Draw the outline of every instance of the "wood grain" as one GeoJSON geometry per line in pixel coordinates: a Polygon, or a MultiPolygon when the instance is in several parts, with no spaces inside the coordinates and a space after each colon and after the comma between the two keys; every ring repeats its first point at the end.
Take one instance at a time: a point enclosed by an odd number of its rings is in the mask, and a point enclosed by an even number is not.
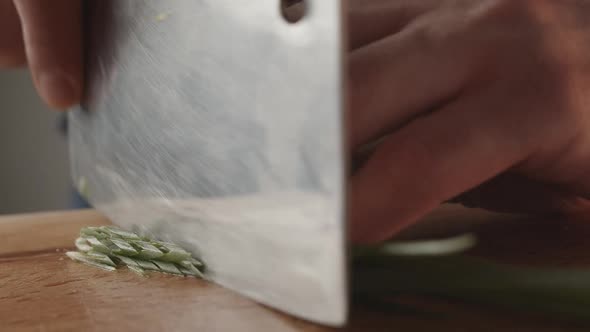
{"type": "Polygon", "coordinates": [[[111,224],[108,220],[93,210],[86,210],[74,212],[61,212],[45,213],[11,216],[0,217],[0,239],[2,239],[0,246],[0,257],[15,255],[20,255],[60,248],[73,248],[73,241],[82,227],[93,225],[102,225],[111,224]]]}
{"type": "MultiPolygon", "coordinates": [[[[220,287],[200,280],[155,274],[146,279],[125,270],[107,272],[76,263],[64,258],[63,249],[72,247],[72,242],[81,227],[89,225],[106,225],[109,221],[93,211],[80,211],[0,217],[0,331],[290,331],[337,331],[291,318],[220,287]]],[[[450,207],[439,210],[417,226],[401,234],[399,238],[419,238],[447,235],[469,231],[477,233],[482,243],[474,250],[474,254],[514,263],[541,265],[553,264],[590,266],[590,224],[583,215],[566,219],[506,216],[450,207]]],[[[354,304],[350,324],[340,331],[527,331],[582,331],[586,329],[536,316],[510,314],[495,309],[444,302],[418,300],[419,305],[432,311],[434,316],[419,316],[409,313],[385,311],[381,308],[354,304]]]]}

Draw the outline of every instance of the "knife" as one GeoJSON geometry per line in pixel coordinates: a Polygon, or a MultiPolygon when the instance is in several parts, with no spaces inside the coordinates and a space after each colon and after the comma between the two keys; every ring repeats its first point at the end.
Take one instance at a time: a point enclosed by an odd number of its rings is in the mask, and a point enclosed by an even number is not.
{"type": "Polygon", "coordinates": [[[296,22],[287,21],[281,11],[286,5],[279,0],[238,1],[234,0],[90,0],[85,3],[86,27],[85,67],[86,87],[84,100],[69,116],[72,175],[92,205],[119,226],[183,245],[207,263],[209,277],[215,282],[263,304],[307,320],[339,327],[346,323],[348,305],[345,209],[344,102],[342,5],[339,0],[307,0],[303,18],[296,22]]]}

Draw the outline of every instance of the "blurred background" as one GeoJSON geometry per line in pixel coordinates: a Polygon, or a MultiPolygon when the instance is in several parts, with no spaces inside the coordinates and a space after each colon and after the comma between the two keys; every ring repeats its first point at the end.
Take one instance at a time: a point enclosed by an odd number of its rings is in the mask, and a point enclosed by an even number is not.
{"type": "Polygon", "coordinates": [[[0,75],[0,214],[67,209],[70,203],[70,193],[71,189],[69,175],[67,144],[66,139],[59,129],[59,114],[45,107],[35,92],[29,73],[25,70],[1,70],[0,75]]]}

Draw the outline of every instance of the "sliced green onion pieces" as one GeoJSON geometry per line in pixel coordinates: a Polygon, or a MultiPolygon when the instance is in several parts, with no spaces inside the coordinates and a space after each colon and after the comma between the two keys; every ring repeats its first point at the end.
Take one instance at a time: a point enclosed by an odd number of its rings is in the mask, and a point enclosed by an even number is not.
{"type": "Polygon", "coordinates": [[[160,257],[164,255],[165,254],[156,247],[150,243],[145,241],[135,241],[131,244],[138,250],[138,254],[135,257],[142,259],[155,259],[160,257]]]}
{"type": "Polygon", "coordinates": [[[76,238],[75,245],[76,247],[79,251],[84,252],[90,251],[92,248],[86,239],[82,238],[78,238],[77,240],[76,238]]]}
{"type": "Polygon", "coordinates": [[[103,264],[84,254],[85,253],[78,252],[68,251],[70,252],[66,252],[66,255],[73,260],[81,262],[85,264],[103,269],[109,271],[115,271],[115,267],[109,265],[103,264]]]}
{"type": "Polygon", "coordinates": [[[188,252],[178,247],[168,247],[169,251],[159,258],[159,260],[169,262],[178,262],[186,260],[190,258],[191,254],[188,252]]]}
{"type": "Polygon", "coordinates": [[[108,254],[110,254],[112,249],[112,244],[109,240],[105,239],[100,240],[94,237],[87,237],[86,239],[92,248],[92,250],[108,254]]]}
{"type": "Polygon", "coordinates": [[[132,271],[141,275],[145,276],[147,271],[154,271],[172,274],[205,278],[204,273],[205,266],[201,261],[192,257],[191,253],[172,243],[158,241],[143,237],[131,232],[112,227],[101,226],[103,227],[86,227],[81,229],[79,238],[75,239],[75,245],[78,251],[65,253],[72,259],[93,266],[112,271],[121,266],[126,266],[132,271]]]}
{"type": "Polygon", "coordinates": [[[138,274],[143,276],[147,276],[146,271],[140,267],[139,266],[135,266],[129,265],[126,267],[132,271],[138,274]]]}
{"type": "Polygon", "coordinates": [[[111,235],[111,237],[119,237],[123,239],[138,240],[140,240],[140,238],[137,234],[130,232],[110,227],[103,226],[100,230],[109,235],[111,235]]]}
{"type": "Polygon", "coordinates": [[[153,262],[142,260],[136,260],[136,261],[140,267],[146,270],[159,271],[159,268],[153,262]]]}
{"type": "Polygon", "coordinates": [[[115,260],[121,264],[128,266],[133,266],[140,267],[139,262],[138,264],[137,260],[124,256],[120,255],[112,255],[116,258],[115,260]]]}
{"type": "Polygon", "coordinates": [[[173,274],[178,274],[182,275],[182,273],[175,264],[167,262],[157,261],[153,261],[153,262],[161,271],[173,274]]]}
{"type": "Polygon", "coordinates": [[[89,251],[85,253],[88,258],[94,260],[99,263],[111,266],[116,267],[116,265],[111,259],[108,255],[105,254],[100,252],[96,252],[92,250],[89,251]]]}
{"type": "Polygon", "coordinates": [[[110,239],[110,241],[117,247],[112,250],[113,253],[115,253],[127,256],[134,256],[138,254],[138,253],[133,247],[133,246],[123,240],[115,239],[110,239]]]}

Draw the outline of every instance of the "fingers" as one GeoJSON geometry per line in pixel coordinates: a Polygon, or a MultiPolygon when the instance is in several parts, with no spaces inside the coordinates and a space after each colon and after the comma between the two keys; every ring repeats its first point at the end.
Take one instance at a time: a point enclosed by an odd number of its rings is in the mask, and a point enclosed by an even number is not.
{"type": "Polygon", "coordinates": [[[41,96],[50,107],[64,109],[79,102],[82,94],[82,43],[81,0],[54,0],[50,1],[28,0],[13,0],[21,20],[24,37],[27,60],[36,86],[41,96]]]}
{"type": "Polygon", "coordinates": [[[26,60],[20,22],[13,3],[13,0],[0,0],[0,68],[19,66],[25,64],[26,60]]]}
{"type": "Polygon", "coordinates": [[[413,24],[400,32],[375,43],[354,51],[349,57],[349,102],[351,110],[349,116],[349,140],[354,150],[362,144],[377,138],[412,119],[429,111],[435,106],[454,98],[469,79],[476,71],[479,59],[477,45],[464,42],[459,34],[445,34],[437,31],[436,22],[429,22],[429,25],[413,24]]]}
{"type": "Polygon", "coordinates": [[[534,180],[529,177],[519,174],[514,171],[504,173],[487,182],[480,185],[475,188],[456,197],[452,202],[459,203],[469,207],[486,209],[488,210],[506,213],[543,214],[548,214],[563,211],[573,202],[578,201],[577,197],[567,191],[560,191],[557,186],[534,180]]]}
{"type": "Polygon", "coordinates": [[[421,14],[434,7],[441,0],[403,0],[399,1],[383,0],[350,0],[347,2],[348,8],[349,49],[356,49],[386,37],[399,31],[410,22],[421,14]]]}
{"type": "Polygon", "coordinates": [[[363,168],[352,178],[351,189],[351,209],[350,213],[352,238],[354,242],[373,242],[386,239],[396,232],[410,224],[441,203],[493,177],[521,160],[531,148],[524,145],[526,141],[515,137],[513,127],[504,125],[506,121],[495,108],[502,107],[475,97],[469,98],[465,97],[441,110],[413,121],[392,135],[379,146],[375,153],[363,168]]]}

